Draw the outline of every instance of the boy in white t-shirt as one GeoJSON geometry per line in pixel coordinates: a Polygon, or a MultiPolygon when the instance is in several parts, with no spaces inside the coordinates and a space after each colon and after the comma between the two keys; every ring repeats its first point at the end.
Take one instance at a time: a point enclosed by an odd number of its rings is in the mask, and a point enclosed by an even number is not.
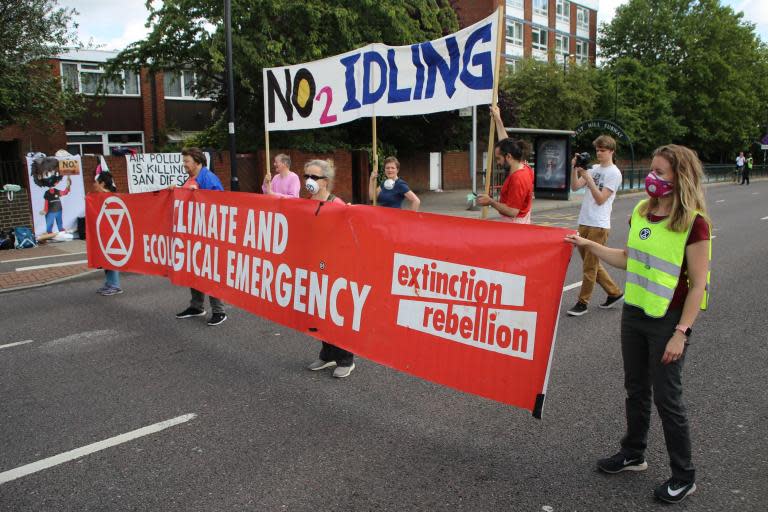
{"type": "MultiPolygon", "coordinates": [[[[613,157],[616,147],[616,142],[611,136],[603,135],[593,141],[598,163],[588,170],[575,167],[575,157],[572,166],[571,188],[574,192],[586,186],[587,188],[580,212],[578,232],[581,237],[605,245],[609,234],[612,207],[616,192],[622,181],[621,171],[613,164],[613,157]]],[[[596,282],[605,290],[608,296],[600,308],[610,308],[623,298],[623,293],[611,278],[596,256],[589,251],[579,248],[583,261],[583,279],[578,301],[567,313],[572,316],[580,316],[588,312],[588,305],[596,282]]]]}

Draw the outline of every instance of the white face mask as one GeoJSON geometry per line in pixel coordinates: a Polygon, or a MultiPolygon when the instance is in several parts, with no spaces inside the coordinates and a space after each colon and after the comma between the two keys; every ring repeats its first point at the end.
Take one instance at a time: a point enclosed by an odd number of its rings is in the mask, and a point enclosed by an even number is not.
{"type": "Polygon", "coordinates": [[[393,189],[395,184],[395,180],[390,179],[386,179],[383,184],[383,187],[388,190],[392,190],[393,189]]]}
{"type": "Polygon", "coordinates": [[[313,194],[313,195],[318,193],[320,188],[318,182],[311,178],[307,178],[305,182],[305,188],[309,193],[313,194]]]}

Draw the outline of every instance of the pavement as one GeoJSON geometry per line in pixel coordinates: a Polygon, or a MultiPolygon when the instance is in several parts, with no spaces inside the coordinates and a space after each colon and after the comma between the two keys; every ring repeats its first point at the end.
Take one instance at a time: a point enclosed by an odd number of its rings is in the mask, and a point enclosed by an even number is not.
{"type": "MultiPolygon", "coordinates": [[[[574,319],[564,313],[576,300],[582,269],[577,255],[568,268],[544,418],[538,421],[524,411],[436,385],[357,357],[353,375],[341,381],[324,372],[307,372],[303,367],[315,358],[320,344],[306,336],[231,307],[223,325],[208,328],[203,319],[175,320],[173,314],[187,306],[189,292],[155,276],[124,275],[122,296],[102,297],[93,293],[103,278],[94,273],[57,285],[11,292],[0,296],[0,511],[328,511],[647,511],[672,510],[654,501],[651,490],[670,475],[661,428],[654,411],[645,472],[604,475],[594,470],[595,459],[616,452],[624,427],[622,372],[619,345],[619,309],[602,310],[593,306],[605,298],[597,289],[588,314],[574,319]],[[50,468],[51,458],[92,451],[94,443],[120,443],[50,468]],[[35,462],[34,472],[3,482],[3,474],[35,462]]],[[[768,280],[768,180],[745,187],[709,187],[707,193],[715,230],[711,308],[697,319],[684,370],[685,399],[691,421],[698,490],[675,510],[763,512],[768,500],[768,394],[764,391],[768,376],[768,318],[763,312],[768,280]]],[[[608,245],[619,247],[626,241],[627,218],[638,197],[617,197],[608,245]]],[[[570,227],[576,225],[577,205],[534,214],[535,221],[570,227]]],[[[624,274],[609,270],[620,285],[624,274]]]]}

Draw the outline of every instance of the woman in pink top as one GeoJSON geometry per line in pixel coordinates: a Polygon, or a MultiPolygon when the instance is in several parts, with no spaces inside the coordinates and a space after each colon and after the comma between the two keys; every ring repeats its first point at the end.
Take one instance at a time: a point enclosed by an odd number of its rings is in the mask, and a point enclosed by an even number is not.
{"type": "MultiPolygon", "coordinates": [[[[345,204],[343,200],[331,193],[335,171],[331,162],[324,160],[313,160],[306,163],[304,167],[305,188],[310,192],[312,200],[341,204],[345,204]]],[[[341,378],[348,377],[355,367],[353,353],[323,341],[321,350],[317,360],[310,364],[307,368],[313,372],[327,368],[335,367],[332,377],[341,378]]]]}
{"type": "Polygon", "coordinates": [[[299,197],[300,187],[301,187],[298,175],[290,170],[291,160],[289,156],[285,154],[279,154],[274,157],[273,167],[277,173],[274,177],[269,173],[265,174],[262,190],[265,194],[283,197],[299,197]]]}

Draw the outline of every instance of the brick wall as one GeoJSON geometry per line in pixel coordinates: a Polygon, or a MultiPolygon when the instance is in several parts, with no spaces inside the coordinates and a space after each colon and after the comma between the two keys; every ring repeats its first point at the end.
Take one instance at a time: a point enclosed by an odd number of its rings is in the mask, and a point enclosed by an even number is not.
{"type": "Polygon", "coordinates": [[[399,175],[416,193],[429,190],[429,167],[430,159],[428,151],[414,154],[398,155],[398,158],[401,164],[399,175]]]}
{"type": "Polygon", "coordinates": [[[21,226],[33,227],[33,221],[31,211],[29,193],[25,188],[19,192],[15,193],[13,201],[9,201],[4,193],[0,197],[0,230],[7,230],[12,227],[21,226]]]}
{"type": "Polygon", "coordinates": [[[451,4],[457,15],[460,27],[464,28],[473,24],[487,17],[493,13],[498,6],[504,5],[504,0],[452,0],[451,4]]]}
{"type": "Polygon", "coordinates": [[[471,189],[472,183],[470,172],[470,156],[468,151],[453,151],[442,153],[442,174],[443,190],[467,189],[471,189]]]}

